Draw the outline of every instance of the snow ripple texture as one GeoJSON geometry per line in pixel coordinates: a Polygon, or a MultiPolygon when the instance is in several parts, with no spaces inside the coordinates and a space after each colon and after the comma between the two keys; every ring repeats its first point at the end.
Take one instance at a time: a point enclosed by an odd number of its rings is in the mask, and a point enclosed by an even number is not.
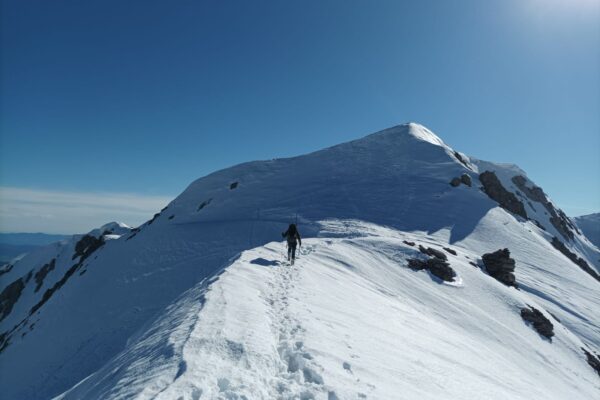
{"type": "Polygon", "coordinates": [[[330,223],[330,230],[357,230],[370,233],[359,237],[350,233],[347,238],[327,237],[306,240],[294,265],[285,260],[285,245],[275,242],[244,252],[209,285],[205,282],[179,299],[149,330],[165,337],[149,342],[145,354],[163,354],[162,363],[128,350],[104,368],[59,398],[64,400],[85,398],[188,399],[401,399],[480,398],[483,392],[488,399],[566,399],[576,393],[588,398],[596,397],[600,386],[594,371],[585,363],[578,350],[584,344],[569,328],[555,321],[556,335],[551,342],[542,338],[521,320],[518,309],[528,303],[543,310],[544,305],[529,293],[502,285],[468,262],[475,255],[457,247],[457,255],[448,257],[462,284],[440,282],[424,271],[412,271],[406,267],[406,259],[419,255],[404,239],[425,245],[434,245],[427,235],[407,234],[376,226],[350,222],[330,223]],[[137,374],[114,377],[110,371],[135,370],[137,374]],[[165,356],[165,343],[171,343],[171,353],[165,356]]]}

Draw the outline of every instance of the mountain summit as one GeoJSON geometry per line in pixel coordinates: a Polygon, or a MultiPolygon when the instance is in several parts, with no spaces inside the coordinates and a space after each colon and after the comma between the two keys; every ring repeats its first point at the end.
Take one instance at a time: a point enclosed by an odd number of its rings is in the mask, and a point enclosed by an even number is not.
{"type": "Polygon", "coordinates": [[[442,398],[539,399],[593,398],[600,393],[600,276],[600,251],[519,167],[477,160],[453,149],[425,127],[411,122],[299,157],[245,163],[201,177],[149,221],[134,229],[117,223],[38,250],[0,270],[0,387],[9,399],[366,399],[438,399],[442,398]],[[289,223],[296,223],[304,239],[296,265],[287,264],[281,235],[289,223]]]}
{"type": "Polygon", "coordinates": [[[424,126],[413,122],[395,126],[379,132],[373,134],[367,137],[383,137],[395,135],[409,135],[419,140],[425,141],[435,145],[446,146],[442,140],[436,135],[424,126]]]}

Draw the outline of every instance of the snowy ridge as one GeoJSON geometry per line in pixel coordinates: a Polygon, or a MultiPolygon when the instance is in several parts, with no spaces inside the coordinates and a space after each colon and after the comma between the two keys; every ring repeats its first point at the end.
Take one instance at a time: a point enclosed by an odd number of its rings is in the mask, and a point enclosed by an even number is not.
{"type": "Polygon", "coordinates": [[[376,139],[387,136],[402,135],[409,135],[419,140],[441,147],[448,148],[448,146],[436,135],[424,126],[417,123],[412,122],[406,124],[398,125],[373,134],[368,136],[364,139],[359,139],[360,141],[369,140],[369,138],[376,139]]]}
{"type": "MultiPolygon", "coordinates": [[[[19,326],[35,305],[41,302],[45,291],[49,289],[75,264],[81,259],[81,254],[77,254],[76,248],[78,243],[87,235],[97,239],[114,240],[129,232],[130,228],[123,223],[111,222],[82,235],[74,235],[70,238],[53,243],[44,247],[9,265],[5,272],[0,277],[2,283],[9,283],[21,279],[25,284],[23,291],[9,313],[1,319],[2,326],[11,327],[19,326]]],[[[78,273],[84,274],[86,269],[84,264],[78,273]]]]}
{"type": "Polygon", "coordinates": [[[595,355],[600,347],[600,283],[589,271],[600,270],[600,253],[518,167],[481,161],[457,152],[420,124],[405,124],[304,156],[240,164],[198,179],[149,221],[137,228],[110,226],[120,231],[106,232],[103,228],[59,247],[49,246],[25,257],[0,276],[0,371],[0,386],[10,399],[87,398],[248,398],[340,398],[480,398],[483,389],[489,399],[520,398],[564,398],[568,392],[588,399],[598,393],[600,383],[583,350],[595,355]],[[458,276],[446,284],[427,272],[409,269],[408,259],[426,257],[417,250],[419,245],[447,252],[448,263],[458,276]],[[516,290],[487,275],[481,255],[507,247],[515,261],[516,290]],[[281,264],[282,244],[277,242],[288,223],[297,221],[306,240],[301,258],[293,268],[281,264]],[[554,325],[552,341],[540,336],[518,313],[530,304],[554,325]],[[486,192],[480,175],[487,171],[497,178],[495,192],[486,192]],[[518,215],[507,209],[502,196],[523,208],[518,215]],[[35,275],[46,277],[37,292],[35,275]]]}
{"type": "Polygon", "coordinates": [[[488,398],[529,399],[533,398],[566,399],[575,392],[590,398],[596,395],[600,386],[594,371],[587,366],[579,348],[585,345],[568,329],[561,325],[551,343],[521,321],[518,310],[528,304],[543,309],[543,305],[527,293],[502,286],[468,263],[475,255],[460,249],[452,261],[463,283],[459,286],[440,283],[427,274],[402,267],[418,251],[402,242],[408,238],[428,245],[427,238],[348,221],[334,227],[350,236],[370,230],[370,235],[351,239],[323,238],[306,240],[297,264],[290,266],[281,259],[285,249],[280,242],[243,252],[218,278],[205,295],[203,282],[176,302],[149,330],[165,337],[161,340],[142,339],[102,369],[58,399],[137,397],[141,399],[211,398],[235,399],[252,398],[310,399],[391,398],[477,398],[484,392],[488,398]],[[160,354],[165,357],[158,364],[153,357],[141,357],[137,350],[143,346],[145,354],[160,354]],[[167,336],[175,351],[166,355],[163,343],[167,336]],[[188,324],[174,319],[186,312],[188,324]],[[548,378],[539,386],[538,375],[548,378]],[[400,376],[402,380],[402,393],[397,383],[400,376]],[[119,369],[117,378],[111,373],[119,369]]]}

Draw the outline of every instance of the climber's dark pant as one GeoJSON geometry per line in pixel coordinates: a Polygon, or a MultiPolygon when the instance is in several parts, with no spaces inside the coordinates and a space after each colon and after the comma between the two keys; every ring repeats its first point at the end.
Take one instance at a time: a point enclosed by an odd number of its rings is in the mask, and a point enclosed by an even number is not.
{"type": "Polygon", "coordinates": [[[290,259],[294,260],[295,258],[295,256],[297,244],[296,242],[288,242],[288,259],[290,259]]]}

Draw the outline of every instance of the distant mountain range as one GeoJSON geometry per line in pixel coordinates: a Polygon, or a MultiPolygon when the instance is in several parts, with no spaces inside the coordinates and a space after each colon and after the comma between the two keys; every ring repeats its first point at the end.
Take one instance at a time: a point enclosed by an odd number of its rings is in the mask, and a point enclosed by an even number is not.
{"type": "Polygon", "coordinates": [[[39,247],[68,238],[71,236],[39,233],[0,233],[0,265],[7,263],[16,258],[24,255],[39,247]]]}
{"type": "Polygon", "coordinates": [[[578,227],[591,242],[600,248],[600,213],[594,213],[573,218],[578,227]]]}

